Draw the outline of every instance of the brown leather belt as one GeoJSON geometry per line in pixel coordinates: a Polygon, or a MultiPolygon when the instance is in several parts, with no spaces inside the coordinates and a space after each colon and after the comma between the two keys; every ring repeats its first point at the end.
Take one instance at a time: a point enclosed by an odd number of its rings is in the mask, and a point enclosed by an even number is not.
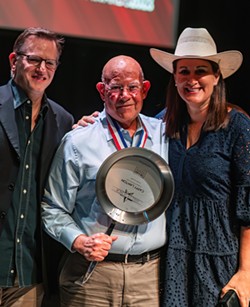
{"type": "Polygon", "coordinates": [[[117,262],[127,263],[131,262],[138,263],[143,263],[141,264],[148,262],[148,261],[156,259],[160,257],[162,248],[160,248],[155,250],[147,252],[144,253],[139,255],[121,254],[108,254],[104,261],[117,262]]]}

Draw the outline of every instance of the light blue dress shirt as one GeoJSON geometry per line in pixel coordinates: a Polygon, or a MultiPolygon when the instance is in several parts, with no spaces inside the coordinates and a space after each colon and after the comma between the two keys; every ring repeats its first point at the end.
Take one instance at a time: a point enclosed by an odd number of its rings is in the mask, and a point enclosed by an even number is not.
{"type": "MultiPolygon", "coordinates": [[[[89,236],[100,232],[105,233],[112,220],[103,210],[97,199],[95,189],[95,182],[98,169],[106,158],[116,151],[112,137],[108,129],[105,109],[96,120],[95,124],[84,127],[79,127],[66,134],[62,141],[53,161],[42,204],[42,215],[45,231],[55,239],[60,242],[70,250],[75,239],[81,234],[85,234],[89,236]]],[[[117,235],[118,239],[112,244],[111,253],[124,254],[138,254],[156,249],[165,245],[166,241],[166,223],[165,214],[163,214],[155,220],[146,224],[133,226],[117,223],[111,235],[117,235]]],[[[168,162],[168,141],[165,137],[165,124],[160,120],[142,115],[140,117],[149,133],[144,147],[159,154],[168,162]]],[[[127,131],[121,128],[122,134],[129,146],[133,145],[134,141],[142,128],[140,124],[132,140],[127,131]]]]}

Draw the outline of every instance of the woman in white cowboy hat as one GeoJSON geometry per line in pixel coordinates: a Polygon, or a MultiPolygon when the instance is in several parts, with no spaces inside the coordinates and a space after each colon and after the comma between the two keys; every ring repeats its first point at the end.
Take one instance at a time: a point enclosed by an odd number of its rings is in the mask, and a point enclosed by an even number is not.
{"type": "Polygon", "coordinates": [[[224,79],[235,73],[242,63],[242,54],[238,51],[228,51],[217,53],[216,46],[210,34],[203,28],[186,28],[179,37],[174,55],[154,48],[150,50],[151,55],[155,61],[172,74],[167,93],[166,112],[165,118],[166,124],[166,133],[170,140],[170,166],[174,174],[176,187],[174,199],[167,213],[168,225],[168,243],[166,263],[165,288],[163,302],[164,306],[190,307],[215,306],[218,302],[219,298],[230,289],[234,289],[238,296],[242,307],[248,307],[250,295],[250,120],[248,116],[227,103],[225,91],[224,79]]]}

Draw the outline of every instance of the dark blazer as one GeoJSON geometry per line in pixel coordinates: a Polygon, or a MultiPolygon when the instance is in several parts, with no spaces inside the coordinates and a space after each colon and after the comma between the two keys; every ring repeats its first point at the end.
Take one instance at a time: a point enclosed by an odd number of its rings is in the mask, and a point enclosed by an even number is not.
{"type": "MultiPolygon", "coordinates": [[[[15,113],[13,103],[13,96],[10,84],[8,84],[0,87],[0,177],[1,175],[0,184],[0,236],[4,223],[5,219],[8,213],[8,208],[11,206],[12,196],[20,164],[20,152],[18,131],[15,119],[15,113]]],[[[61,106],[49,99],[48,100],[49,107],[45,117],[41,155],[38,165],[39,172],[38,170],[39,202],[38,206],[41,201],[44,187],[53,156],[61,140],[65,133],[71,130],[74,121],[73,116],[64,109],[61,106]]],[[[50,245],[46,240],[46,245],[50,245]]]]}

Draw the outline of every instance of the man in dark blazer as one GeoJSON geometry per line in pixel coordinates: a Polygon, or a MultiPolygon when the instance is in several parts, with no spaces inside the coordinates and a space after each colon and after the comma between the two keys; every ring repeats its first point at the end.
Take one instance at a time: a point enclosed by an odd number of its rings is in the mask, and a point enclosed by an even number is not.
{"type": "Polygon", "coordinates": [[[40,205],[43,189],[53,156],[63,135],[71,129],[74,121],[72,116],[58,104],[47,98],[45,91],[52,81],[58,65],[64,41],[53,32],[39,28],[29,28],[20,34],[15,43],[12,52],[9,57],[12,77],[8,84],[0,87],[0,172],[1,176],[0,183],[0,306],[20,306],[24,307],[41,306],[44,291],[44,287],[53,287],[56,271],[55,267],[60,256],[53,258],[58,250],[53,244],[57,244],[47,237],[41,230],[40,205]],[[45,266],[53,275],[49,277],[45,272],[45,266]]]}

